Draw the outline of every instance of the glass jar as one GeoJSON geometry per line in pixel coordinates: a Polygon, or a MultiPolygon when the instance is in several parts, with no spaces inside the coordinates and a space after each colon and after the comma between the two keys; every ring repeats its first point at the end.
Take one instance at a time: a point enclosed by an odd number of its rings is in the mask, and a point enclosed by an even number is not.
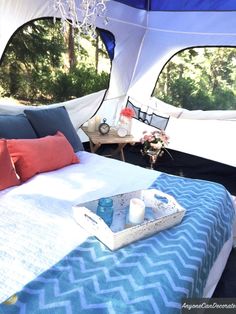
{"type": "Polygon", "coordinates": [[[110,198],[101,198],[98,203],[97,210],[97,215],[102,218],[109,227],[112,223],[113,217],[113,200],[110,198]]]}
{"type": "Polygon", "coordinates": [[[128,117],[123,115],[121,115],[119,119],[118,126],[126,129],[127,131],[127,135],[131,135],[132,125],[132,117],[128,117]]]}

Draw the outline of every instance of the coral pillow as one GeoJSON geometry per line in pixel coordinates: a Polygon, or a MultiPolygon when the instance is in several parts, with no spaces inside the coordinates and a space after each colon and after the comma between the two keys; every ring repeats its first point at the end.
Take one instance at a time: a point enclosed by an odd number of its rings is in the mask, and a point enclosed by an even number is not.
{"type": "Polygon", "coordinates": [[[10,155],[13,159],[15,164],[16,170],[22,181],[25,181],[32,177],[38,173],[50,171],[55,170],[74,163],[79,163],[79,159],[75,154],[71,145],[65,137],[61,132],[57,132],[55,136],[47,136],[42,138],[32,139],[17,139],[7,140],[7,144],[10,155]]]}
{"type": "Polygon", "coordinates": [[[17,185],[21,184],[20,183],[19,179],[18,179],[13,166],[11,160],[7,147],[7,145],[6,140],[0,140],[0,190],[2,190],[9,187],[17,185]]]}

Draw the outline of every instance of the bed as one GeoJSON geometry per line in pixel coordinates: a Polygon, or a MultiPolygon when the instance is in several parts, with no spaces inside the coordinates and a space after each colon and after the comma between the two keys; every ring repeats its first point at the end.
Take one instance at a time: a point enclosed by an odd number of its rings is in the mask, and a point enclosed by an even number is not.
{"type": "Polygon", "coordinates": [[[0,312],[5,313],[148,313],[177,313],[181,311],[182,298],[203,297],[211,297],[224,268],[233,245],[234,206],[230,195],[223,186],[211,182],[178,177],[143,168],[83,151],[77,153],[81,163],[67,166],[57,170],[39,174],[19,186],[9,188],[0,192],[0,243],[1,247],[0,262],[0,312]],[[98,240],[83,229],[74,219],[72,206],[81,203],[107,196],[149,188],[156,188],[173,196],[187,210],[182,223],[171,228],[112,252],[98,240]],[[14,302],[3,302],[10,297],[15,295],[14,302]]]}

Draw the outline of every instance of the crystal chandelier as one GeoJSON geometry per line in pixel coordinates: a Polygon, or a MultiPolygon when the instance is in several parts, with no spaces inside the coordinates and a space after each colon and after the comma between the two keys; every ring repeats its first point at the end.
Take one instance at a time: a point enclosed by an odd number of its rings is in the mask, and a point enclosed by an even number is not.
{"type": "Polygon", "coordinates": [[[80,37],[81,34],[88,35],[95,37],[96,35],[96,19],[99,17],[103,18],[104,23],[107,23],[107,20],[105,16],[106,10],[106,2],[109,0],[78,0],[80,1],[72,0],[53,0],[54,6],[54,10],[60,13],[62,21],[62,27],[64,31],[67,23],[71,25],[74,29],[78,29],[78,36],[80,37]]]}

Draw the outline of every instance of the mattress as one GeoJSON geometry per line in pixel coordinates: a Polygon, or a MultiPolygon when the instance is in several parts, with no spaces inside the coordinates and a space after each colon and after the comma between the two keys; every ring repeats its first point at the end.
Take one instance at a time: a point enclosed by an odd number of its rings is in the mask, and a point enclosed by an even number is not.
{"type": "Polygon", "coordinates": [[[19,301],[14,308],[2,306],[4,313],[25,309],[25,313],[32,313],[34,307],[47,311],[53,311],[63,304],[66,308],[75,307],[83,312],[89,309],[95,313],[100,308],[117,310],[123,304],[112,297],[117,289],[121,291],[124,307],[128,304],[136,311],[149,310],[148,299],[156,310],[165,310],[170,308],[175,311],[180,307],[180,302],[166,302],[172,293],[188,296],[210,296],[223,270],[232,246],[232,230],[234,211],[229,193],[221,186],[213,183],[176,177],[81,151],[79,156],[82,162],[78,165],[72,165],[56,171],[38,175],[21,186],[2,191],[0,195],[1,256],[0,265],[0,280],[1,302],[19,290],[20,300],[26,300],[26,305],[19,301]],[[106,196],[147,188],[151,186],[173,195],[187,210],[186,216],[180,225],[113,253],[108,251],[98,240],[92,237],[75,223],[72,211],[72,205],[106,196]],[[145,288],[150,283],[152,296],[147,295],[140,301],[136,292],[140,292],[135,280],[141,281],[145,288]],[[165,280],[157,284],[158,276],[153,282],[153,274],[144,275],[151,270],[143,266],[148,263],[159,271],[165,280]],[[136,291],[130,296],[126,291],[127,279],[136,267],[140,275],[129,280],[136,291]],[[97,278],[101,280],[103,272],[108,278],[109,286],[102,278],[101,282],[93,279],[95,275],[100,274],[97,278]],[[118,278],[117,272],[121,264],[125,266],[118,278]],[[114,282],[125,279],[118,289],[114,282]],[[105,295],[110,288],[109,294],[98,302],[98,296],[105,295]],[[194,241],[196,235],[196,249],[189,244],[194,241]],[[116,275],[113,279],[109,276],[113,273],[116,275]],[[135,302],[131,302],[129,298],[134,298],[135,302]],[[177,254],[177,260],[172,256],[177,254]],[[140,262],[139,267],[134,263],[140,262]],[[169,269],[172,264],[173,270],[169,269]]]}
{"type": "Polygon", "coordinates": [[[85,230],[78,226],[73,217],[72,205],[96,199],[105,196],[109,196],[141,189],[149,187],[160,173],[116,160],[85,152],[79,152],[80,163],[68,166],[58,170],[40,174],[36,176],[19,186],[0,191],[0,303],[22,288],[26,284],[44,271],[51,267],[86,239],[89,235],[85,230]]]}

